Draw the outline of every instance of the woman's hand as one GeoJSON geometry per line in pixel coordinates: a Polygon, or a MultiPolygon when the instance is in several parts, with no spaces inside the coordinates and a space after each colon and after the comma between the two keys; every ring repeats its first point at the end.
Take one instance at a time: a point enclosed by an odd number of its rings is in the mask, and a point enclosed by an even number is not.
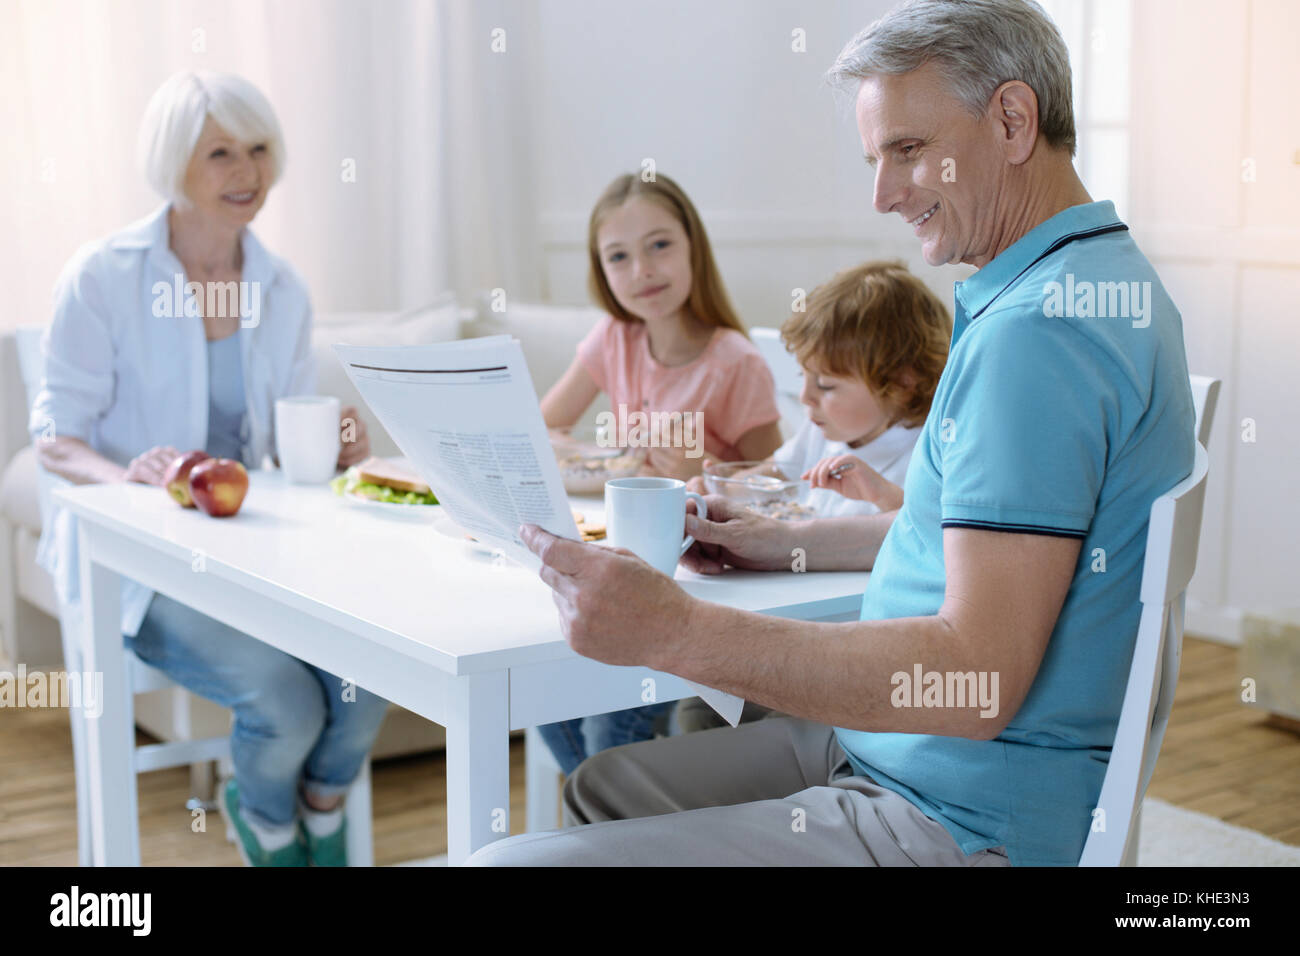
{"type": "Polygon", "coordinates": [[[873,503],[883,512],[901,508],[903,501],[903,491],[901,487],[888,480],[855,455],[844,454],[823,459],[806,472],[802,477],[808,480],[813,488],[829,488],[848,498],[873,503]],[[835,478],[831,474],[835,469],[847,465],[852,465],[835,478]]]}
{"type": "Polygon", "coordinates": [[[156,446],[131,460],[126,469],[123,480],[162,486],[166,470],[181,453],[171,446],[156,446]]]}
{"type": "Polygon", "coordinates": [[[370,444],[365,423],[355,406],[346,406],[341,411],[340,428],[341,448],[337,464],[338,468],[345,469],[364,460],[370,456],[370,444]]]}

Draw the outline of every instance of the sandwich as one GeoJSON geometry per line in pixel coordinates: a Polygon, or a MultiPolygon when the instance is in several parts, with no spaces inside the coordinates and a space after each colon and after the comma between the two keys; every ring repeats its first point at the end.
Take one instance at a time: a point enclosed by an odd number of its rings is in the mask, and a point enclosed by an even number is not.
{"type": "Polygon", "coordinates": [[[437,505],[438,501],[428,484],[402,459],[394,460],[384,459],[372,456],[358,465],[353,466],[332,481],[331,485],[337,494],[358,497],[385,503],[417,505],[437,505]]]}

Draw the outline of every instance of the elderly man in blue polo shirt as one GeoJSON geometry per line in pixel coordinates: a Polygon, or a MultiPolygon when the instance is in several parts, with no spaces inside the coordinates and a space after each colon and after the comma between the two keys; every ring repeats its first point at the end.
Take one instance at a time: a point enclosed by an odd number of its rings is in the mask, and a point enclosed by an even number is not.
{"type": "Polygon", "coordinates": [[[567,829],[506,839],[481,850],[471,862],[493,864],[671,864],[1076,865],[1089,830],[1116,729],[1137,629],[1146,526],[1151,502],[1189,473],[1194,459],[1193,410],[1179,314],[1110,202],[1093,202],[1070,163],[1075,146],[1068,54],[1055,27],[1037,5],[1020,0],[919,0],[896,8],[850,41],[831,70],[832,78],[857,84],[856,116],[866,161],[875,171],[874,206],[911,223],[928,264],[967,262],[979,270],[957,286],[951,354],[906,476],[904,506],[891,515],[784,523],[743,514],[709,498],[709,521],[690,516],[687,530],[701,542],[684,560],[693,570],[789,569],[793,550],[804,549],[808,571],[872,567],[859,622],[820,624],[763,617],[697,601],[638,559],[526,529],[574,650],[610,664],[645,665],[729,691],[794,716],[616,748],[589,759],[566,783],[567,829]]]}

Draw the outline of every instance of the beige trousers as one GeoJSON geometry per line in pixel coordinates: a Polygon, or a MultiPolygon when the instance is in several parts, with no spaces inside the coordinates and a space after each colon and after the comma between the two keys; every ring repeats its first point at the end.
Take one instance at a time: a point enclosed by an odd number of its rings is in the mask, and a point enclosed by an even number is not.
{"type": "Polygon", "coordinates": [[[770,866],[847,865],[878,866],[1008,866],[1003,847],[964,855],[947,831],[899,795],[854,772],[831,727],[787,716],[719,729],[647,741],[606,750],[585,761],[566,783],[564,797],[565,829],[506,838],[480,849],[467,862],[471,865],[576,866],[770,866]]]}

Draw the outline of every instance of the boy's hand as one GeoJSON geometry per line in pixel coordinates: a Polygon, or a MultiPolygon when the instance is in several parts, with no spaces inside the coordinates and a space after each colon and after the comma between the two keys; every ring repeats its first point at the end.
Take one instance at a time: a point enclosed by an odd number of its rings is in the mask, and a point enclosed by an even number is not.
{"type": "Polygon", "coordinates": [[[829,488],[850,499],[865,501],[875,504],[882,512],[895,510],[901,507],[903,502],[903,491],[901,487],[888,480],[855,455],[846,454],[823,459],[801,476],[808,480],[813,488],[829,488]],[[844,465],[853,465],[833,478],[831,472],[844,465]]]}

